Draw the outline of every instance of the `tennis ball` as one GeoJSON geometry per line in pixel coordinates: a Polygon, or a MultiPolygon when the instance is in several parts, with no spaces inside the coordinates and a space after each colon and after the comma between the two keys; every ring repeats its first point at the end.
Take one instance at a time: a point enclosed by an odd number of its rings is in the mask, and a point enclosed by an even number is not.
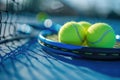
{"type": "Polygon", "coordinates": [[[86,21],[81,21],[77,23],[81,25],[84,27],[86,34],[88,29],[92,24],[86,21]]]}
{"type": "Polygon", "coordinates": [[[43,12],[39,12],[36,16],[37,21],[42,22],[49,17],[48,16],[47,14],[43,12]]]}
{"type": "Polygon", "coordinates": [[[58,34],[58,38],[59,42],[65,43],[68,44],[77,45],[81,45],[83,42],[85,38],[85,35],[84,28],[76,22],[70,21],[72,22],[68,22],[63,25],[60,29],[60,30],[58,34]]]}
{"type": "Polygon", "coordinates": [[[87,42],[88,46],[93,47],[108,48],[112,48],[115,44],[116,40],[114,31],[111,26],[105,23],[98,23],[94,24],[90,27],[88,29],[86,41],[87,39],[87,42]]]}
{"type": "MultiPolygon", "coordinates": [[[[92,24],[86,21],[81,21],[77,23],[81,25],[82,25],[85,31],[86,36],[85,37],[86,39],[87,33],[88,28],[92,25],[92,24]]],[[[87,46],[87,44],[86,40],[82,43],[83,46],[87,46]]]]}

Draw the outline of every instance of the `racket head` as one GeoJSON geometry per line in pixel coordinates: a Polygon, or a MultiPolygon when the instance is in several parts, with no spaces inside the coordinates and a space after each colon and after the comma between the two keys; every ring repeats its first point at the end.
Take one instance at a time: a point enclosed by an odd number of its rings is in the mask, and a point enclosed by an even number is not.
{"type": "MultiPolygon", "coordinates": [[[[54,34],[55,34],[57,33],[53,30],[48,29],[50,30],[45,30],[41,31],[38,37],[38,41],[42,47],[43,49],[44,50],[48,52],[48,51],[51,52],[55,53],[55,54],[68,56],[73,57],[81,57],[93,59],[107,59],[105,60],[112,59],[120,59],[120,48],[96,48],[92,47],[78,46],[67,44],[62,43],[48,39],[47,40],[46,36],[54,34]]],[[[119,42],[119,40],[116,41],[119,42]]]]}

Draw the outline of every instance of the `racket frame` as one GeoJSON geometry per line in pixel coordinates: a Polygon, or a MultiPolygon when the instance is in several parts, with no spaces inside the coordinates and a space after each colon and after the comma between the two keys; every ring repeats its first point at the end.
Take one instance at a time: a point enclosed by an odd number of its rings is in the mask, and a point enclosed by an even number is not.
{"type": "Polygon", "coordinates": [[[67,55],[73,57],[81,57],[81,56],[86,58],[99,59],[120,59],[120,48],[96,48],[92,47],[78,46],[67,44],[62,43],[48,39],[47,40],[46,36],[54,34],[58,34],[53,30],[48,29],[46,30],[41,31],[38,37],[38,41],[44,50],[47,51],[45,50],[61,55],[67,55]]]}

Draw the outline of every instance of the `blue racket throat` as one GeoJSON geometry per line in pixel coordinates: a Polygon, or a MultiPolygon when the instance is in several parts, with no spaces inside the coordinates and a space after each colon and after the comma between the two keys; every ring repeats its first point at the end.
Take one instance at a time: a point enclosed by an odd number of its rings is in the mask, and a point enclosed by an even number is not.
{"type": "Polygon", "coordinates": [[[120,48],[96,48],[90,47],[78,46],[67,44],[62,43],[48,39],[47,40],[46,36],[54,34],[56,34],[59,29],[55,30],[54,31],[54,26],[51,31],[51,29],[47,30],[45,30],[41,31],[38,37],[38,41],[42,47],[44,51],[50,52],[60,55],[66,55],[72,57],[81,57],[93,59],[100,59],[105,60],[116,59],[120,59],[120,48]]]}

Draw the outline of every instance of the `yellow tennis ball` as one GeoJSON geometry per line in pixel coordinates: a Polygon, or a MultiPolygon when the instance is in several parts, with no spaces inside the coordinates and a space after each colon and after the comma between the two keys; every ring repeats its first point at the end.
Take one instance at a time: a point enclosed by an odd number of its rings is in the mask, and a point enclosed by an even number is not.
{"type": "Polygon", "coordinates": [[[86,21],[79,21],[81,22],[77,22],[84,27],[86,33],[88,29],[92,24],[86,21]]]}
{"type": "Polygon", "coordinates": [[[42,22],[49,17],[48,16],[47,14],[43,12],[39,12],[36,16],[36,18],[38,22],[42,22]]]}
{"type": "MultiPolygon", "coordinates": [[[[81,25],[82,25],[85,31],[86,36],[85,37],[86,39],[87,33],[88,28],[92,25],[92,24],[86,21],[81,21],[77,23],[81,25]]],[[[87,46],[87,44],[86,40],[82,43],[83,46],[87,46]]]]}
{"type": "Polygon", "coordinates": [[[81,45],[83,42],[85,38],[84,28],[82,26],[75,22],[71,21],[72,22],[68,22],[63,25],[60,30],[58,34],[59,43],[60,42],[68,44],[77,45],[81,45]]]}
{"type": "Polygon", "coordinates": [[[87,38],[87,42],[88,46],[93,47],[108,48],[112,48],[115,44],[116,40],[115,35],[113,28],[109,25],[105,23],[95,23],[97,24],[93,24],[89,29],[88,27],[87,38]]]}

